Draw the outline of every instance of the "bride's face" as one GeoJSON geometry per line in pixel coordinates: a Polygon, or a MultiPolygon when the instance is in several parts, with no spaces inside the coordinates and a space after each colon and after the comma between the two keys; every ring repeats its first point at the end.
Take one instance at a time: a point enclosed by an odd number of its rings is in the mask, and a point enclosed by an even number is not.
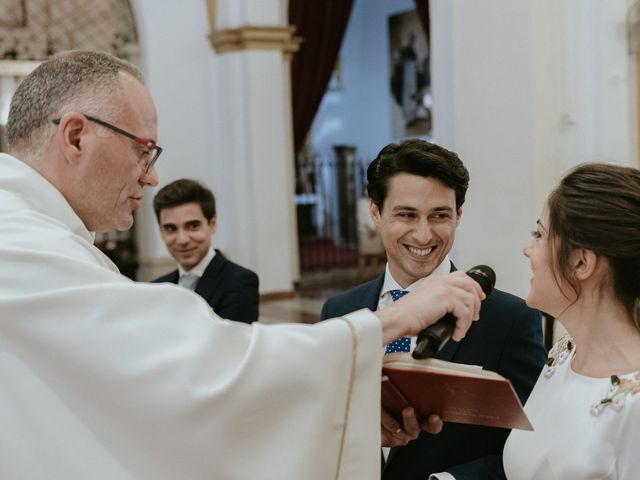
{"type": "Polygon", "coordinates": [[[555,252],[549,234],[549,218],[546,203],[541,215],[536,224],[536,228],[532,233],[532,238],[523,249],[523,254],[529,259],[532,273],[530,281],[530,291],[525,302],[531,307],[535,308],[555,317],[562,313],[571,302],[563,293],[572,292],[568,286],[559,284],[564,284],[559,275],[555,276],[553,267],[555,252]]]}

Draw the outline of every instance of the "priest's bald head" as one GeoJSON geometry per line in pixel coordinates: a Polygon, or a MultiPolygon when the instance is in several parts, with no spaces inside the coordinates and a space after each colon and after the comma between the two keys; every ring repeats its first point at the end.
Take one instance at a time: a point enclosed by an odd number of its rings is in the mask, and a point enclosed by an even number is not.
{"type": "Polygon", "coordinates": [[[71,51],[56,55],[44,62],[22,81],[12,99],[7,127],[10,153],[30,165],[58,189],[90,231],[127,230],[133,225],[133,211],[140,206],[144,187],[158,183],[154,163],[162,149],[157,146],[157,117],[154,103],[144,84],[140,71],[133,65],[103,52],[71,51]]]}

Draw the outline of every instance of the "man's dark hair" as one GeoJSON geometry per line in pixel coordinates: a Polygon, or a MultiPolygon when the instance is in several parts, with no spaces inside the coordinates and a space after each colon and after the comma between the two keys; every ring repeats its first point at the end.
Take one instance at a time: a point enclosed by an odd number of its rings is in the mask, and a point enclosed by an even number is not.
{"type": "Polygon", "coordinates": [[[215,198],[212,192],[197,181],[186,179],[179,179],[163,187],[155,196],[153,202],[153,206],[157,220],[160,221],[160,213],[162,209],[175,207],[189,203],[195,203],[199,204],[206,219],[209,221],[216,216],[216,209],[215,198]]]}
{"type": "Polygon", "coordinates": [[[387,195],[389,181],[395,174],[406,173],[423,177],[431,177],[437,179],[455,191],[456,208],[460,208],[464,202],[469,180],[469,173],[457,154],[437,145],[421,140],[412,139],[404,141],[398,144],[389,144],[383,148],[369,166],[367,172],[367,191],[369,196],[381,212],[387,195]]]}

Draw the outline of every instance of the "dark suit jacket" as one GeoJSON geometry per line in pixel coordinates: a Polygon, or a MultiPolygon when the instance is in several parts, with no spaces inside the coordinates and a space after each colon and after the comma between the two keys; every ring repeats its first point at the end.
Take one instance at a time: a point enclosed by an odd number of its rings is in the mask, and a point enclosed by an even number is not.
{"type": "MultiPolygon", "coordinates": [[[[523,405],[537,379],[546,357],[542,342],[541,316],[539,312],[528,308],[523,300],[505,292],[494,290],[490,297],[483,302],[479,321],[473,323],[465,338],[460,342],[449,341],[436,357],[441,359],[458,363],[480,365],[489,370],[496,371],[511,381],[523,405]]],[[[429,474],[447,471],[460,480],[505,478],[502,463],[502,449],[510,430],[488,427],[450,423],[446,422],[440,434],[434,436],[423,431],[416,440],[403,447],[392,448],[381,477],[385,480],[427,480],[429,474]]],[[[362,308],[376,309],[384,278],[383,276],[328,299],[322,308],[321,319],[325,319],[343,315],[362,308]]]]}
{"type": "MultiPolygon", "coordinates": [[[[216,249],[216,254],[205,270],[196,287],[195,292],[205,299],[215,312],[223,318],[249,323],[257,321],[258,317],[259,296],[258,289],[259,281],[257,275],[253,272],[228,260],[220,251],[216,249]]],[[[177,269],[172,272],[153,280],[153,282],[168,282],[177,284],[179,279],[179,273],[177,269]]]]}

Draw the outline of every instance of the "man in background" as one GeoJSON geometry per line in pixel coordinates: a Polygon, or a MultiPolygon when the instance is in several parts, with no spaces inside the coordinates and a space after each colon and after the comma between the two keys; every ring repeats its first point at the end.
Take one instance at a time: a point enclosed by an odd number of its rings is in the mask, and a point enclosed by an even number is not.
{"type": "Polygon", "coordinates": [[[211,247],[212,235],[216,232],[217,223],[215,198],[212,192],[196,181],[187,179],[179,179],[165,186],[154,197],[153,205],[161,236],[169,252],[179,265],[177,269],[154,280],[154,282],[168,282],[181,285],[194,291],[206,300],[215,312],[221,317],[247,323],[251,323],[258,320],[259,303],[258,277],[255,273],[230,261],[217,249],[211,247]]]}
{"type": "MultiPolygon", "coordinates": [[[[321,312],[322,320],[361,308],[379,310],[387,308],[406,293],[413,291],[423,279],[447,274],[456,269],[448,257],[459,224],[469,180],[468,171],[456,154],[437,145],[419,140],[410,140],[397,144],[386,145],[370,165],[367,172],[371,214],[381,234],[388,261],[384,274],[378,278],[327,300],[321,312]]],[[[473,325],[468,334],[461,342],[449,341],[438,354],[437,358],[458,363],[477,365],[499,373],[511,381],[523,405],[536,381],[546,356],[542,343],[540,313],[528,308],[523,300],[496,289],[481,306],[481,321],[473,325]]],[[[509,430],[481,426],[446,423],[440,435],[421,432],[416,440],[407,442],[406,432],[397,432],[397,426],[383,413],[382,432],[384,446],[392,447],[383,470],[383,480],[426,480],[433,473],[437,479],[459,479],[503,478],[501,454],[509,430]]],[[[415,338],[404,337],[387,345],[386,352],[411,351],[415,346],[415,338]]]]}

